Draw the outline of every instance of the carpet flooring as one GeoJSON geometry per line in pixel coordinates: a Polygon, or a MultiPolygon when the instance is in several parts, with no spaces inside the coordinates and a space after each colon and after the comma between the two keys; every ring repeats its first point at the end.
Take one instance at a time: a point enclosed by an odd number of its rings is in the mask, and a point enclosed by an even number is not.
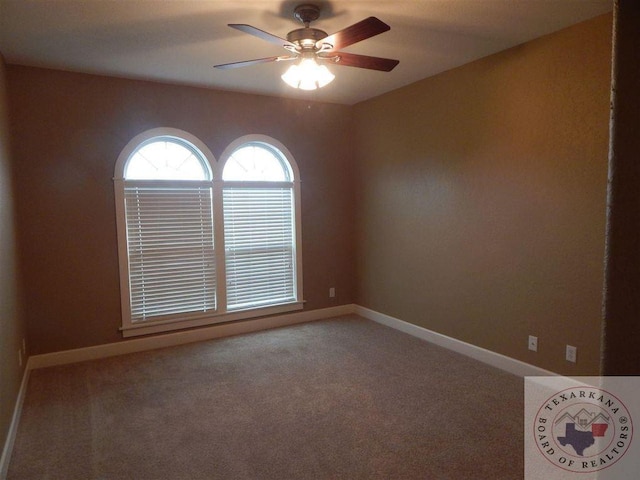
{"type": "Polygon", "coordinates": [[[356,316],[348,316],[199,343],[32,371],[8,474],[8,480],[49,479],[134,479],[138,480],[235,479],[521,479],[523,475],[523,379],[501,371],[394,330],[356,316]]]}

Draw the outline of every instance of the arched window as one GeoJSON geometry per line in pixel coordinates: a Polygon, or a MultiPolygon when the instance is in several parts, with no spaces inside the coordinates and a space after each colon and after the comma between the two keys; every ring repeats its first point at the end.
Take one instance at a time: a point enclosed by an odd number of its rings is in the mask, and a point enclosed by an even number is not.
{"type": "Polygon", "coordinates": [[[216,279],[212,197],[212,172],[205,154],[206,148],[185,132],[166,129],[158,129],[147,132],[131,141],[118,161],[116,176],[116,193],[119,224],[123,328],[129,328],[151,320],[170,320],[190,318],[216,311],[216,279]]]}
{"type": "Polygon", "coordinates": [[[205,145],[187,132],[165,128],[147,131],[131,140],[118,159],[114,175],[120,268],[123,336],[130,336],[278,313],[302,308],[299,202],[299,185],[297,168],[286,148],[273,139],[256,135],[241,138],[226,149],[220,168],[205,145]]]}
{"type": "Polygon", "coordinates": [[[226,284],[226,301],[228,310],[254,308],[263,305],[288,303],[298,301],[301,295],[301,280],[299,208],[299,190],[295,165],[289,153],[273,139],[253,135],[239,139],[232,147],[228,156],[223,156],[224,166],[222,171],[226,284]]]}
{"type": "Polygon", "coordinates": [[[223,172],[223,180],[230,181],[293,182],[293,177],[290,165],[282,152],[276,148],[268,144],[261,142],[249,142],[237,148],[226,161],[223,172]]]}
{"type": "Polygon", "coordinates": [[[211,180],[211,173],[203,153],[198,150],[194,145],[179,137],[165,136],[160,136],[149,139],[137,147],[126,163],[124,174],[124,179],[131,180],[211,180]]]}

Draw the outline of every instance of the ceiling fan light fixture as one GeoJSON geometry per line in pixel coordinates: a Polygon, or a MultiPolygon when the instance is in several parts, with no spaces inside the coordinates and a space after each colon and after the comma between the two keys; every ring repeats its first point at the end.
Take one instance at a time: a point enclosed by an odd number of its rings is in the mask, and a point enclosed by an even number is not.
{"type": "Polygon", "coordinates": [[[335,77],[324,64],[329,61],[337,65],[389,72],[398,64],[398,60],[341,52],[342,49],[359,42],[388,31],[390,26],[373,16],[367,18],[331,35],[322,30],[310,27],[310,22],[317,20],[320,14],[320,6],[312,4],[301,4],[294,9],[294,17],[302,22],[304,27],[288,32],[286,39],[246,24],[228,24],[233,28],[284,48],[291,54],[286,56],[275,56],[244,61],[215,65],[214,68],[227,69],[272,62],[292,61],[292,66],[280,77],[291,87],[304,90],[314,90],[324,87],[333,81],[335,77]]]}
{"type": "Polygon", "coordinates": [[[287,71],[281,76],[282,80],[290,86],[294,88],[305,90],[314,90],[325,86],[334,80],[335,77],[325,65],[320,65],[312,58],[304,58],[297,64],[291,65],[287,71]]]}

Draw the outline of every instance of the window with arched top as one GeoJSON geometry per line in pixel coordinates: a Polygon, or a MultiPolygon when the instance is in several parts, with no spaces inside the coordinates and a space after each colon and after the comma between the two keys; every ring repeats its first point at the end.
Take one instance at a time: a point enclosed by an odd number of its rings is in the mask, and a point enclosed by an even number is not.
{"type": "Polygon", "coordinates": [[[161,128],[147,131],[131,140],[117,160],[114,180],[115,188],[122,301],[123,335],[130,336],[278,313],[302,308],[299,189],[297,166],[285,147],[269,137],[253,135],[239,139],[228,147],[219,165],[204,144],[188,133],[176,129],[161,128]]]}
{"type": "Polygon", "coordinates": [[[184,132],[166,129],[158,129],[147,132],[131,141],[119,159],[116,169],[116,192],[121,273],[123,328],[131,328],[152,321],[166,321],[186,319],[208,314],[216,310],[217,279],[214,240],[212,173],[204,146],[184,132]]]}
{"type": "Polygon", "coordinates": [[[299,223],[297,215],[297,185],[292,166],[286,154],[270,139],[266,140],[249,137],[241,140],[224,161],[224,167],[222,172],[223,188],[224,230],[227,308],[231,310],[257,306],[265,304],[293,302],[298,299],[299,261],[299,223]]]}

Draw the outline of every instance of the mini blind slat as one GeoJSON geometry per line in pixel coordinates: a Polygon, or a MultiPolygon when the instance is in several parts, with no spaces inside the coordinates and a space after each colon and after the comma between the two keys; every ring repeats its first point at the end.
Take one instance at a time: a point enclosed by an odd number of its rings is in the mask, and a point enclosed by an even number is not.
{"type": "Polygon", "coordinates": [[[125,214],[127,230],[127,245],[129,256],[129,279],[132,322],[141,322],[153,317],[176,314],[206,312],[216,309],[215,260],[213,237],[212,192],[210,186],[192,186],[184,185],[179,187],[145,186],[125,185],[125,214]]]}
{"type": "Polygon", "coordinates": [[[227,279],[227,305],[229,309],[250,308],[256,306],[274,304],[295,300],[295,259],[293,193],[290,187],[240,188],[227,188],[223,189],[224,213],[226,273],[227,279]]]}

